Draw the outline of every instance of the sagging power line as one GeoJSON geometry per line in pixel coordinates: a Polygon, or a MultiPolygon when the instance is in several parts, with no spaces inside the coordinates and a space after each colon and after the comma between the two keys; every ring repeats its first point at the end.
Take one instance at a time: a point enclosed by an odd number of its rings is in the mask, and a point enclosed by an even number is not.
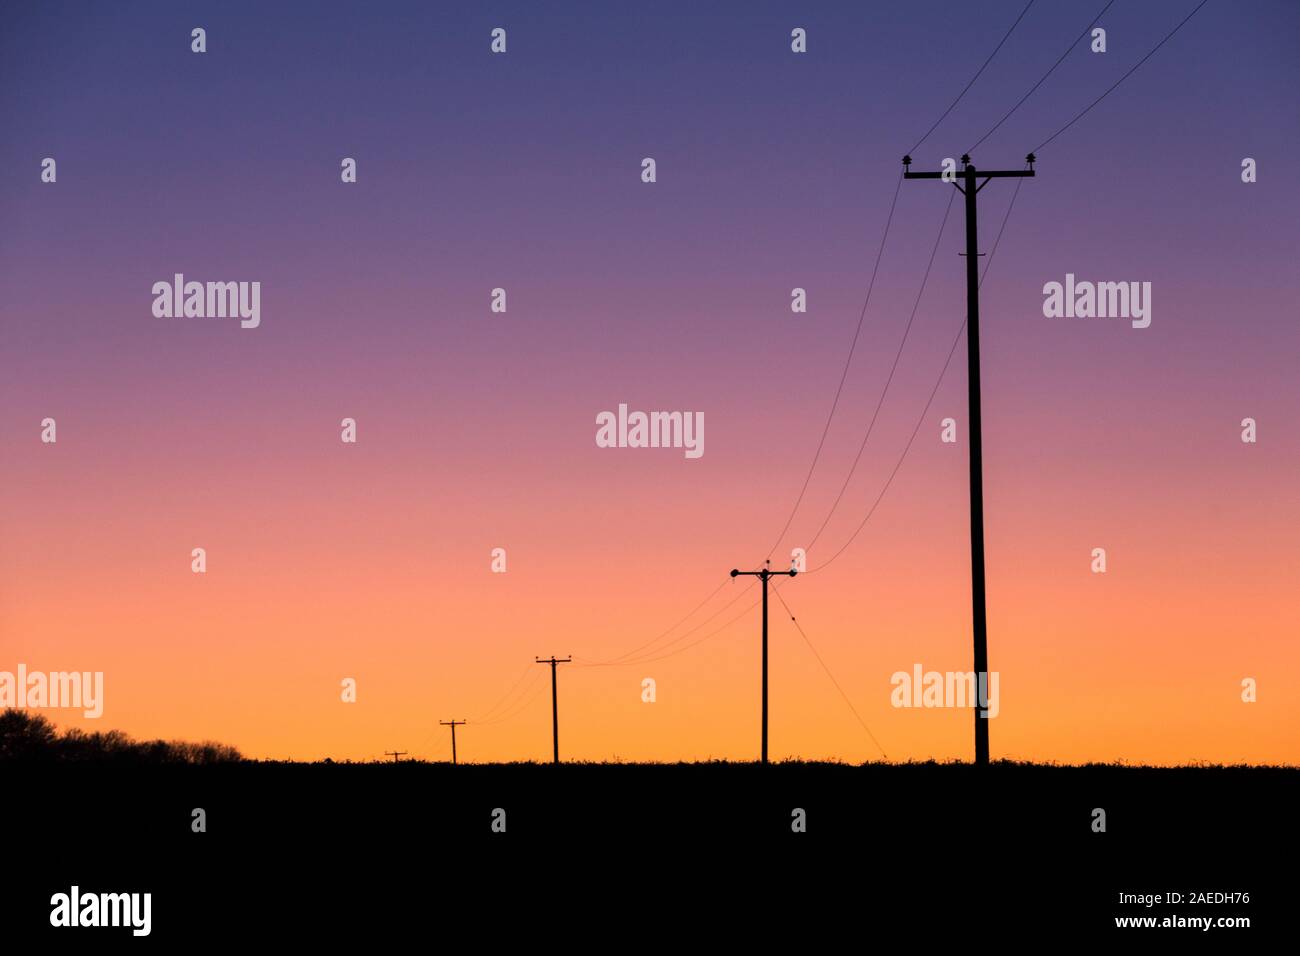
{"type": "MultiPolygon", "coordinates": [[[[841,556],[854,542],[873,516],[900,470],[927,416],[947,373],[966,328],[966,321],[963,317],[926,401],[904,446],[886,480],[862,520],[841,546],[828,558],[802,573],[806,575],[816,573],[826,568],[841,556]]],[[[984,269],[980,278],[981,287],[988,274],[1015,205],[1023,179],[1018,179],[989,254],[985,259],[984,269]]]]}
{"type": "Polygon", "coordinates": [[[513,720],[529,707],[534,700],[540,695],[544,688],[541,672],[535,672],[530,669],[527,681],[523,682],[514,701],[507,705],[501,713],[486,720],[478,719],[470,721],[479,727],[493,726],[513,720]]]}
{"type": "Polygon", "coordinates": [[[1033,5],[1036,0],[1030,0],[1026,5],[987,58],[967,84],[949,106],[931,126],[921,138],[908,150],[909,154],[914,153],[926,140],[957,105],[992,61],[1001,48],[1033,5]]]}
{"type": "MultiPolygon", "coordinates": [[[[831,426],[837,412],[871,299],[885,249],[887,245],[903,179],[900,175],[896,184],[875,258],[870,281],[828,415],[812,460],[793,505],[781,530],[766,556],[770,560],[788,531],[803,501],[822,454],[831,426]]],[[[992,61],[1033,4],[1034,0],[1030,0],[957,97],[938,117],[909,153],[925,141],[952,111],[992,61]]],[[[650,647],[687,622],[716,596],[723,588],[719,585],[691,610],[656,637],[617,657],[604,661],[584,662],[584,666],[605,665],[620,662],[650,647]]],[[[882,403],[888,390],[888,383],[881,396],[882,403]]],[[[678,636],[668,646],[682,639],[683,635],[678,636]]],[[[876,415],[880,407],[878,402],[876,415]]]]}
{"type": "MultiPolygon", "coordinates": [[[[747,588],[692,627],[653,651],[647,651],[634,657],[629,654],[603,661],[586,660],[578,657],[574,658],[576,666],[585,667],[626,666],[643,664],[665,659],[704,642],[727,628],[739,618],[734,618],[701,638],[671,650],[667,650],[702,628],[744,597],[747,588]]],[[[755,601],[747,610],[757,605],[755,601]]],[[[726,578],[724,584],[731,580],[726,578]]]]}
{"type": "MultiPolygon", "coordinates": [[[[769,549],[767,557],[771,558],[789,530],[807,492],[813,474],[819,462],[833,420],[837,412],[843,390],[854,355],[883,255],[888,240],[902,180],[901,176],[894,191],[868,289],[855,329],[828,416],[812,460],[794,504],[773,546],[769,549]]],[[[1047,79],[1075,47],[1090,31],[1113,4],[1114,0],[1108,0],[1079,35],[1068,45],[1060,56],[1007,113],[977,141],[976,145],[980,144],[1002,125],[1047,79]]],[[[1024,8],[962,91],[931,125],[916,145],[923,143],[952,111],[991,62],[1032,6],[1032,1],[1024,8]]],[[[1200,4],[1133,67],[1104,93],[1044,142],[1038,149],[1045,146],[1076,122],[1110,93],[1149,58],[1193,16],[1201,9],[1208,0],[1201,0],[1200,4]]],[[[593,663],[612,663],[633,655],[643,649],[651,646],[674,631],[697,613],[722,589],[720,585],[690,611],[658,636],[650,641],[610,661],[593,663]]],[[[850,538],[829,560],[834,560],[857,535],[873,513],[891,482],[907,452],[906,448],[888,481],[867,516],[850,538]]],[[[936,383],[936,392],[948,365],[945,361],[944,369],[936,383]]],[[[881,396],[882,403],[888,390],[888,383],[881,396]]],[[[819,568],[824,566],[830,561],[820,562],[819,568]]],[[[872,420],[879,411],[879,402],[872,420]]],[[[868,438],[872,428],[868,425],[868,438]]],[[[934,396],[933,390],[930,397],[931,403],[934,396]]],[[[1007,225],[1004,218],[1003,229],[1007,225]]],[[[669,643],[675,643],[680,637],[669,643]]],[[[907,448],[911,447],[910,439],[907,448]]]]}
{"type": "Polygon", "coordinates": [[[803,628],[799,623],[779,589],[774,588],[773,592],[782,605],[800,635],[808,646],[813,655],[841,696],[860,725],[880,751],[887,761],[889,757],[882,746],[854,706],[851,700],[817,650],[803,628]]]}
{"type": "Polygon", "coordinates": [[[1114,2],[1114,0],[1109,0],[1070,45],[1066,47],[1062,54],[1019,100],[982,136],[966,151],[968,154],[972,152],[994,133],[998,128],[1018,110],[1047,79],[1089,33],[1114,2]]]}
{"type": "Polygon", "coordinates": [[[1035,152],[1039,152],[1046,146],[1081,119],[1120,85],[1141,66],[1170,39],[1209,1],[1202,0],[1199,4],[1145,55],[1104,92],[1089,104],[1069,121],[1035,148],[1035,152]]]}
{"type": "Polygon", "coordinates": [[[867,446],[900,363],[902,354],[915,321],[944,232],[954,197],[950,197],[942,219],[910,314],[892,364],[856,455],[834,501],[822,522],[806,546],[806,551],[811,551],[827,527],[846,493],[867,446]]]}

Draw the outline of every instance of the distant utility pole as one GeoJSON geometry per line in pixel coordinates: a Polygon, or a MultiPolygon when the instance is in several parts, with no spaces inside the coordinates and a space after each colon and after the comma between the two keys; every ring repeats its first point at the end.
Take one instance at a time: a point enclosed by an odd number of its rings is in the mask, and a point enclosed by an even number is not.
{"type": "Polygon", "coordinates": [[[384,755],[394,757],[394,763],[398,762],[398,758],[403,755],[407,755],[407,752],[384,752],[384,755]]]}
{"type": "Polygon", "coordinates": [[[731,577],[743,576],[758,576],[762,582],[762,716],[761,742],[761,763],[768,764],[768,582],[771,577],[781,575],[794,576],[798,573],[793,567],[787,571],[771,571],[769,559],[763,568],[757,571],[740,571],[734,568],[730,573],[731,577]]]}
{"type": "Polygon", "coordinates": [[[962,171],[914,173],[910,171],[911,156],[903,157],[904,179],[940,179],[952,183],[965,197],[966,246],[968,398],[970,446],[969,471],[974,657],[976,688],[974,707],[975,729],[975,764],[987,765],[989,761],[989,742],[988,719],[981,716],[980,681],[984,674],[984,687],[988,688],[987,632],[984,549],[979,317],[978,235],[977,226],[977,194],[991,178],[1033,177],[1035,156],[1032,152],[1025,158],[1029,169],[1013,171],[977,171],[968,154],[961,157],[962,171]]]}
{"type": "Polygon", "coordinates": [[[452,721],[439,721],[440,725],[451,727],[452,754],[453,758],[453,765],[457,764],[456,747],[456,735],[455,730],[456,726],[467,724],[466,720],[457,721],[453,719],[452,721]]]}
{"type": "Polygon", "coordinates": [[[572,662],[571,656],[563,659],[558,659],[553,656],[548,659],[535,658],[536,663],[550,664],[552,673],[552,704],[553,726],[553,762],[559,764],[558,733],[558,716],[556,670],[556,664],[572,662]]]}

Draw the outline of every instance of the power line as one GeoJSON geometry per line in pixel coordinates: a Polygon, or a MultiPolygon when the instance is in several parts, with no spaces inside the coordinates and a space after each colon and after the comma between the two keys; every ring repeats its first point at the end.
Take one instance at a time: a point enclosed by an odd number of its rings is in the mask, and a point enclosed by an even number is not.
{"type": "MultiPolygon", "coordinates": [[[[767,555],[768,560],[774,554],[787,533],[804,498],[822,453],[832,423],[837,410],[859,338],[889,235],[902,181],[900,176],[891,201],[868,288],[828,417],[805,479],[782,529],[767,555]]],[[[960,94],[938,118],[918,143],[923,142],[951,112],[993,59],[1035,1],[1030,0],[960,94]]],[[[655,638],[617,657],[604,661],[585,662],[580,666],[600,666],[617,664],[658,642],[687,621],[721,591],[725,581],[686,615],[655,638]]],[[[687,635],[679,635],[668,647],[687,635]]]]}
{"type": "Polygon", "coordinates": [[[485,722],[507,701],[530,674],[535,674],[536,672],[531,671],[531,667],[527,667],[515,683],[499,701],[480,716],[474,719],[475,724],[479,724],[485,722]]]}
{"type": "MultiPolygon", "coordinates": [[[[902,179],[900,178],[895,190],[873,270],[866,297],[861,311],[842,374],[836,390],[831,409],[829,414],[811,464],[799,493],[788,517],[775,543],[769,550],[767,557],[770,559],[777,549],[784,538],[805,496],[813,474],[822,453],[827,436],[838,406],[860,333],[881,261],[888,237],[902,179]]],[[[907,152],[911,153],[920,146],[950,113],[973,85],[985,69],[989,65],[1036,0],[1030,0],[987,58],[957,97],[930,127],[913,148],[907,152]]],[[[895,358],[894,367],[896,367],[907,337],[905,332],[903,341],[900,345],[898,353],[895,358]]],[[[868,438],[872,427],[868,426],[868,438]]],[[[876,410],[877,415],[880,407],[878,403],[876,410]]],[[[888,383],[885,389],[886,393],[888,389],[888,383]]],[[[924,281],[921,289],[924,290],[924,281]]],[[[947,216],[945,211],[945,222],[947,216]]],[[[873,414],[873,425],[875,417],[873,414]]],[[[1109,0],[1112,4],[1114,0],[1109,0]]],[[[882,402],[884,397],[882,392],[882,402]]]]}
{"type": "Polygon", "coordinates": [[[775,553],[789,528],[803,500],[820,457],[840,400],[861,331],[887,241],[902,182],[900,174],[891,203],[868,288],[829,414],[811,464],[800,491],[782,530],[768,553],[768,559],[775,553]]]}
{"type": "MultiPolygon", "coordinates": [[[[669,634],[701,609],[729,583],[730,579],[724,578],[717,588],[713,591],[684,617],[671,627],[662,632],[654,638],[622,654],[604,661],[589,661],[579,658],[575,658],[583,661],[582,666],[592,666],[616,663],[635,655],[654,644],[669,634]]],[[[696,629],[713,618],[715,614],[701,622],[696,629]]],[[[693,632],[689,631],[685,635],[681,635],[668,645],[693,632]]],[[[730,605],[725,605],[719,610],[723,610],[730,605]]]]}
{"type": "MultiPolygon", "coordinates": [[[[963,319],[934,386],[907,442],[893,469],[877,497],[861,522],[848,539],[830,558],[804,573],[810,574],[824,569],[843,553],[852,543],[868,522],[891,485],[912,445],[938,391],[967,324],[963,319]]],[[[983,274],[980,279],[981,286],[990,268],[1017,197],[1023,180],[1018,180],[997,235],[986,261],[983,274]]]]}
{"type": "MultiPolygon", "coordinates": [[[[744,588],[729,601],[696,625],[660,647],[655,649],[652,653],[657,655],[670,656],[685,648],[680,648],[670,654],[663,654],[670,647],[696,632],[709,622],[743,598],[748,588],[744,588]]],[[[622,663],[638,663],[645,662],[645,655],[640,655],[639,659],[620,661],[622,663]]],[[[694,646],[698,641],[685,646],[694,646]]]]}
{"type": "Polygon", "coordinates": [[[1013,107],[965,152],[971,153],[1006,121],[1041,85],[1055,70],[1078,44],[1091,30],[1100,19],[1113,4],[1115,0],[1109,0],[1075,40],[1069,45],[1058,59],[1047,71],[1013,107]]]}
{"type": "MultiPolygon", "coordinates": [[[[649,657],[609,664],[589,664],[585,666],[633,666],[660,661],[676,655],[705,642],[726,630],[740,620],[761,603],[761,599],[753,602],[742,609],[740,613],[719,627],[700,638],[673,651],[649,657]]],[[[750,583],[745,590],[747,591],[754,586],[750,583]]]]}
{"type": "Polygon", "coordinates": [[[832,556],[819,565],[803,573],[810,574],[822,570],[828,566],[846,550],[872,517],[899,470],[913,442],[939,388],[966,327],[966,323],[963,319],[934,387],[904,449],[888,479],[862,521],[849,538],[832,556]]]}
{"type": "Polygon", "coordinates": [[[475,721],[477,727],[494,726],[512,720],[524,712],[537,698],[545,686],[540,680],[542,672],[531,672],[534,676],[528,682],[518,701],[501,714],[487,721],[475,721]]]}
{"type": "MultiPolygon", "coordinates": [[[[668,658],[696,646],[728,628],[761,602],[756,601],[743,610],[740,615],[701,638],[664,654],[669,648],[690,636],[737,602],[743,596],[743,592],[719,608],[697,624],[646,656],[636,657],[637,652],[649,647],[666,636],[696,613],[718,594],[728,581],[724,580],[723,584],[716,588],[681,620],[655,638],[621,655],[607,660],[594,661],[575,656],[576,666],[583,667],[635,665],[654,662],[668,658]]],[[[780,536],[769,553],[774,553],[791,524],[815,467],[840,398],[851,360],[853,348],[856,344],[878,268],[880,259],[878,254],[876,265],[851,347],[849,359],[846,363],[820,443],[802,490],[780,536]]],[[[888,379],[884,387],[872,418],[872,427],[886,396],[898,364],[911,327],[915,318],[921,297],[924,291],[951,207],[952,202],[950,198],[922,282],[916,301],[906,327],[888,379]]],[[[814,540],[821,534],[843,495],[848,483],[847,478],[845,485],[814,540]]],[[[857,455],[859,460],[871,432],[870,425],[857,455]]],[[[896,188],[890,215],[891,220],[898,193],[896,188]]],[[[881,249],[888,234],[888,221],[881,249]]],[[[854,469],[858,465],[855,458],[854,469]]],[[[903,182],[900,176],[899,185],[903,182]]],[[[849,479],[853,474],[851,469],[849,479]]]]}
{"type": "Polygon", "coordinates": [[[421,742],[414,752],[418,754],[427,754],[430,752],[426,749],[429,743],[438,732],[435,727],[421,742]]]}
{"type": "Polygon", "coordinates": [[[1100,96],[1086,107],[1072,119],[1036,148],[1034,152],[1040,151],[1062,133],[1072,126],[1123,82],[1156,52],[1209,1],[1202,0],[1197,6],[1154,47],[1100,96]]]}
{"type": "Polygon", "coordinates": [[[633,664],[643,664],[661,661],[705,642],[720,633],[726,630],[740,620],[761,603],[761,598],[748,605],[736,616],[732,618],[725,624],[698,639],[671,652],[652,657],[629,662],[633,664]]]}
{"type": "Polygon", "coordinates": [[[949,106],[926,132],[907,153],[914,153],[919,148],[956,106],[991,62],[1006,41],[1036,0],[1030,0],[975,74],[949,106]]]}
{"type": "MultiPolygon", "coordinates": [[[[752,583],[710,615],[691,628],[665,644],[648,653],[654,655],[660,654],[697,631],[743,597],[752,583]]],[[[604,661],[589,661],[581,658],[578,666],[586,667],[601,666],[618,666],[626,664],[635,664],[647,662],[645,654],[635,657],[630,652],[617,658],[604,661]]],[[[670,656],[686,648],[679,649],[663,656],[670,656]]],[[[697,642],[693,642],[685,647],[694,646],[697,642]]],[[[662,659],[662,657],[653,657],[649,659],[662,659]]]]}
{"type": "Polygon", "coordinates": [[[836,679],[796,618],[785,600],[778,591],[774,589],[774,593],[786,611],[801,636],[808,645],[814,656],[857,720],[872,741],[881,752],[883,757],[888,761],[888,756],[881,745],[854,706],[851,700],[836,679]]]}
{"type": "Polygon", "coordinates": [[[856,456],[833,504],[805,550],[811,550],[829,523],[840,503],[856,471],[880,413],[899,364],[909,334],[915,320],[944,231],[956,193],[950,196],[911,313],[907,322],[901,342],[856,456]]]}
{"type": "MultiPolygon", "coordinates": [[[[1037,148],[1040,149],[1048,144],[1077,122],[1122,83],[1157,51],[1209,1],[1207,0],[1201,0],[1201,2],[1151,50],[1122,76],[1116,82],[1072,119],[1053,134],[1037,148]]],[[[1109,1],[1105,4],[1075,41],[1069,45],[1063,53],[1049,69],[1011,109],[975,144],[977,146],[990,136],[998,128],[1030,97],[1055,70],[1074,48],[1090,31],[1113,4],[1114,0],[1107,0],[1109,1]]],[[[902,350],[903,346],[907,339],[907,333],[905,329],[904,336],[890,372],[889,378],[882,393],[881,399],[878,403],[872,418],[869,424],[857,457],[855,458],[854,463],[845,482],[830,511],[810,543],[809,547],[818,540],[836,509],[844,494],[861,457],[862,452],[869,438],[889,387],[889,383],[892,379],[895,373],[902,350]]],[[[853,540],[874,511],[880,500],[892,481],[893,475],[897,473],[897,470],[911,445],[911,440],[910,438],[908,444],[904,452],[884,488],[869,512],[867,517],[850,539],[850,543],[853,540]]],[[[1015,201],[1015,197],[1019,191],[1020,183],[1018,180],[1012,199],[1007,208],[1007,212],[992,250],[996,251],[997,245],[1000,240],[1008,218],[1015,201]]],[[[957,343],[955,340],[953,351],[950,351],[949,355],[940,374],[940,378],[931,394],[926,406],[927,411],[933,400],[934,395],[951,360],[951,357],[957,343]]],[[[999,43],[994,53],[1001,47],[1011,32],[1020,21],[1028,9],[1028,5],[1021,13],[1015,22],[1012,27],[999,43]]],[[[992,261],[992,251],[989,257],[985,265],[984,274],[985,276],[992,261]]],[[[970,86],[987,65],[988,60],[965,89],[969,90],[970,86]]],[[[937,121],[922,139],[921,143],[937,127],[938,123],[937,121]]],[[[966,324],[964,321],[958,333],[958,340],[962,331],[966,330],[966,324]]],[[[838,556],[844,549],[843,547],[833,555],[831,560],[838,556]]],[[[923,278],[921,290],[923,293],[925,285],[925,279],[923,278]]],[[[953,106],[961,99],[961,95],[954,101],[953,106]]],[[[790,520],[787,520],[786,529],[787,531],[790,524],[790,520]]],[[[913,430],[912,439],[914,439],[917,430],[913,430]]],[[[827,561],[818,567],[823,567],[830,561],[827,561]]],[[[982,285],[983,279],[983,275],[978,282],[982,285]]],[[[929,266],[925,275],[928,277],[929,271],[929,266]]],[[[920,294],[918,294],[917,301],[919,305],[920,294]]],[[[803,492],[800,493],[800,501],[803,496],[803,492]]],[[[821,446],[819,445],[818,453],[820,454],[821,446]]],[[[947,213],[945,213],[945,221],[946,223],[947,213]]],[[[806,491],[807,481],[805,481],[805,489],[806,491]]],[[[933,261],[933,252],[930,260],[933,261]]],[[[915,308],[914,306],[913,317],[915,314],[915,308]]],[[[823,433],[823,440],[824,442],[825,433],[823,433]]],[[[909,318],[909,329],[911,322],[909,318]]],[[[945,116],[949,111],[945,111],[945,116]]],[[[942,235],[942,225],[940,232],[942,235]]],[[[837,403],[838,401],[838,391],[837,393],[837,403]]],[[[963,96],[966,90],[963,90],[963,96]]],[[[773,553],[775,550],[775,545],[773,549],[773,553]]],[[[782,534],[784,537],[785,530],[782,534]]],[[[811,478],[811,470],[809,476],[811,478]]]]}
{"type": "MultiPolygon", "coordinates": [[[[499,700],[480,717],[465,721],[459,721],[460,725],[471,722],[478,726],[491,726],[513,718],[525,708],[516,706],[522,701],[529,688],[525,687],[520,697],[501,711],[502,705],[512,698],[530,676],[534,679],[530,684],[535,682],[541,673],[532,671],[529,665],[503,697],[499,700]],[[500,715],[495,713],[501,709],[500,715]]],[[[429,743],[439,732],[436,726],[421,742],[417,749],[416,753],[425,753],[429,743]]],[[[454,738],[455,733],[453,728],[452,756],[454,764],[456,759],[454,738]]]]}
{"type": "Polygon", "coordinates": [[[633,655],[655,643],[666,636],[696,613],[702,608],[730,582],[725,577],[714,591],[713,591],[684,617],[671,627],[667,629],[655,638],[624,654],[612,659],[616,661],[633,655]]]}
{"type": "Polygon", "coordinates": [[[510,722],[524,713],[542,694],[545,688],[545,681],[538,681],[531,693],[524,699],[509,713],[494,719],[486,724],[477,724],[476,727],[495,727],[503,723],[510,722]]]}

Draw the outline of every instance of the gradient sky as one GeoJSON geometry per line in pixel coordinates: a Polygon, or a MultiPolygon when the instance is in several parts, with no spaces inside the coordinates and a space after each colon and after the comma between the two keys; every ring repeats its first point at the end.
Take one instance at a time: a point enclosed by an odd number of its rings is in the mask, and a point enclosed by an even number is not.
{"type": "MultiPolygon", "coordinates": [[[[9,4],[0,24],[0,669],[103,670],[107,701],[100,721],[52,710],[57,724],[232,743],[253,757],[366,758],[394,749],[443,760],[451,749],[440,719],[480,717],[524,678],[497,721],[459,732],[462,760],[548,759],[547,673],[533,655],[608,659],[649,641],[771,547],[805,478],[853,335],[903,155],[955,97],[1022,9],[1024,0],[995,0],[967,10],[912,4],[311,4],[9,4]],[[595,447],[595,415],[618,406],[705,412],[706,454],[595,447]],[[179,272],[194,280],[260,280],[263,323],[153,317],[151,284],[179,272]],[[494,26],[509,30],[506,56],[487,49],[494,26]],[[342,417],[358,419],[358,444],[339,442],[342,417]],[[508,289],[508,313],[488,312],[494,286],[508,289]],[[508,549],[508,574],[489,572],[492,548],[508,549]],[[340,183],[342,157],[358,159],[359,182],[340,183]],[[808,314],[789,312],[794,286],[808,289],[808,314]],[[191,548],[207,549],[207,575],[190,573],[191,548]],[[207,28],[208,53],[190,53],[192,27],[207,28]],[[658,160],[658,183],[640,182],[642,157],[658,160]],[[808,29],[808,54],[789,51],[795,26],[808,29]],[[342,678],[358,680],[358,703],[339,701],[342,678]],[[58,444],[40,443],[44,417],[57,418],[58,444]],[[39,182],[45,156],[58,160],[58,183],[39,182]]],[[[993,756],[1040,760],[1300,762],[1299,560],[1296,190],[1300,11],[1293,3],[1210,4],[1104,102],[1039,154],[1036,179],[1025,181],[982,292],[989,664],[1001,674],[1001,712],[991,727],[993,756]],[[1087,280],[1152,282],[1153,323],[1043,317],[1041,287],[1070,273],[1087,280]],[[1090,573],[1092,548],[1107,548],[1109,572],[1090,573]],[[1239,441],[1245,416],[1259,421],[1258,444],[1239,441]],[[1240,182],[1242,158],[1257,159],[1259,182],[1240,182]],[[1258,680],[1258,703],[1240,702],[1244,677],[1258,680]]],[[[970,711],[891,708],[889,675],[898,670],[971,668],[964,340],[892,485],[860,535],[830,564],[894,469],[964,317],[961,204],[954,205],[903,356],[862,462],[801,577],[781,587],[803,628],[891,759],[970,758],[970,711]],[[959,444],[939,442],[945,416],[959,420],[959,444]]],[[[758,610],[682,653],[634,666],[561,668],[561,745],[568,759],[753,759],[759,744],[758,610]],[[641,703],[642,678],[657,680],[658,702],[641,703]]],[[[895,355],[951,190],[936,182],[905,182],[843,398],[810,488],[775,561],[812,539],[843,482],[895,355]]],[[[1120,77],[1195,5],[1118,0],[1106,15],[1107,54],[1079,45],[1027,103],[972,155],[982,168],[1009,168],[1120,77]]],[[[1102,5],[1039,0],[959,106],[915,154],[918,169],[961,154],[1023,95],[1102,5]]],[[[775,601],[771,673],[773,757],[878,759],[877,750],[775,601]]],[[[676,651],[734,619],[753,601],[740,578],[662,641],[676,651]]],[[[1015,186],[999,180],[979,195],[986,252],[1015,186]]]]}

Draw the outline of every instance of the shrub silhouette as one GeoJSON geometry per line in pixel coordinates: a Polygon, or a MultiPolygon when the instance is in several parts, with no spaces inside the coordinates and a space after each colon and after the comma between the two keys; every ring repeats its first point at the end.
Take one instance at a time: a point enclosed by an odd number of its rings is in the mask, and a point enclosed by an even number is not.
{"type": "Polygon", "coordinates": [[[11,708],[0,712],[0,762],[11,761],[51,763],[101,763],[151,765],[208,765],[237,762],[243,759],[239,751],[232,746],[210,741],[196,743],[181,741],[137,741],[119,730],[89,733],[79,728],[69,728],[61,734],[45,716],[11,708]]]}
{"type": "Polygon", "coordinates": [[[42,715],[32,715],[20,710],[10,708],[0,713],[0,760],[18,760],[35,759],[50,754],[58,744],[58,736],[53,724],[42,715]]]}

